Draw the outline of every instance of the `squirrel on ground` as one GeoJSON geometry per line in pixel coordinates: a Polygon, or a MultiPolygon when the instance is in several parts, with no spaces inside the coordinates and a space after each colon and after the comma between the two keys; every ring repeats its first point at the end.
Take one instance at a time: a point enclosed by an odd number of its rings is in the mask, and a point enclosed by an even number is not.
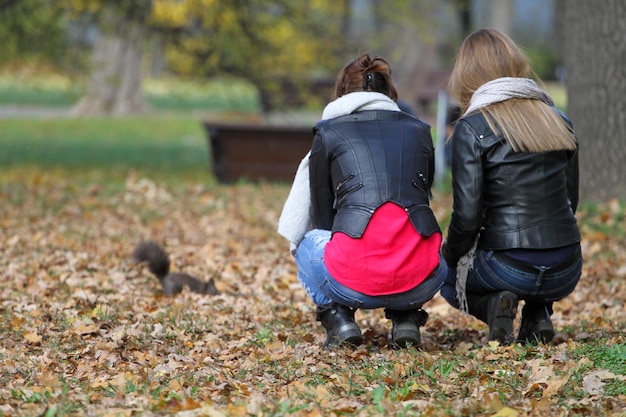
{"type": "Polygon", "coordinates": [[[182,291],[184,286],[187,286],[190,291],[198,293],[215,295],[219,293],[212,278],[205,282],[195,277],[185,273],[175,272],[170,274],[170,259],[168,253],[157,243],[153,241],[141,241],[135,248],[132,255],[133,260],[138,263],[147,262],[148,270],[157,277],[166,295],[175,295],[182,291]]]}

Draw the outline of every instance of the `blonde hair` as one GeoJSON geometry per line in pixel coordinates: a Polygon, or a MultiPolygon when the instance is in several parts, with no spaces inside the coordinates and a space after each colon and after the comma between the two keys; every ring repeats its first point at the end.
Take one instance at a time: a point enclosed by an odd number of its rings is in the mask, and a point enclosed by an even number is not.
{"type": "MultiPolygon", "coordinates": [[[[482,29],[469,35],[460,46],[448,86],[449,94],[458,101],[463,113],[467,110],[472,95],[480,86],[495,79],[504,77],[533,78],[541,82],[532,70],[527,57],[518,45],[506,35],[493,29],[482,29]]],[[[494,133],[504,136],[515,151],[542,152],[577,148],[576,139],[571,128],[554,109],[542,101],[530,99],[512,99],[479,108],[494,133]]]]}

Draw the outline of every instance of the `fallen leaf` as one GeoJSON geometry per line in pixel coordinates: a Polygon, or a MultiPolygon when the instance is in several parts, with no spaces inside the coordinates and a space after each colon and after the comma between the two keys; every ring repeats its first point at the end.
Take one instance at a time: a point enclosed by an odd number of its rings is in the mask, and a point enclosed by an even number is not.
{"type": "Polygon", "coordinates": [[[604,389],[605,381],[607,380],[616,378],[616,375],[611,372],[604,370],[598,370],[589,373],[583,377],[583,387],[585,391],[591,395],[601,395],[604,393],[604,389]]]}
{"type": "Polygon", "coordinates": [[[42,340],[41,336],[35,332],[25,332],[24,331],[23,336],[29,343],[34,344],[40,344],[42,340]]]}
{"type": "Polygon", "coordinates": [[[498,413],[492,414],[492,417],[516,417],[520,414],[517,411],[511,408],[508,407],[504,407],[497,412],[498,413]]]}

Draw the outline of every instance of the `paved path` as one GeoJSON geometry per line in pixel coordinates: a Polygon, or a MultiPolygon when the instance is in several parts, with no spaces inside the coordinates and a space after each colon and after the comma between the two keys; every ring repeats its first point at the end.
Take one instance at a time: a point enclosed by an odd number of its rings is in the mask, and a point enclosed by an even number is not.
{"type": "Polygon", "coordinates": [[[39,106],[2,105],[0,105],[0,119],[15,118],[40,117],[45,118],[61,118],[70,117],[70,108],[51,107],[39,106]]]}

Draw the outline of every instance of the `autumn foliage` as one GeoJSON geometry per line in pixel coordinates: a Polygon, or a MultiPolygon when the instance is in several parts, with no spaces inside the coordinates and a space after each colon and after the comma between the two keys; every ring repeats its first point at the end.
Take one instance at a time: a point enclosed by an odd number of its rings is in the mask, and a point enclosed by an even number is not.
{"type": "MultiPolygon", "coordinates": [[[[107,416],[154,415],[206,416],[459,415],[537,416],[616,415],[626,407],[626,343],[624,334],[626,286],[624,208],[618,201],[583,207],[579,216],[584,236],[585,273],[575,293],[555,306],[556,339],[549,346],[503,346],[486,342],[486,325],[448,307],[439,296],[425,306],[431,317],[422,332],[422,349],[391,350],[387,345],[389,326],[381,311],[359,311],[356,318],[364,331],[365,343],[355,350],[322,351],[324,331],[315,320],[314,308],[296,279],[296,268],[285,241],[274,232],[287,185],[257,184],[218,185],[187,181],[173,185],[130,174],[124,182],[98,181],[34,169],[5,174],[0,185],[0,363],[0,415],[20,416],[89,415],[107,416]],[[176,296],[165,297],[157,280],[145,268],[129,259],[134,246],[140,239],[154,239],[168,248],[174,269],[215,281],[222,294],[213,296],[184,292],[176,296]]],[[[439,219],[445,222],[451,206],[448,194],[437,194],[432,204],[439,219]]]]}

